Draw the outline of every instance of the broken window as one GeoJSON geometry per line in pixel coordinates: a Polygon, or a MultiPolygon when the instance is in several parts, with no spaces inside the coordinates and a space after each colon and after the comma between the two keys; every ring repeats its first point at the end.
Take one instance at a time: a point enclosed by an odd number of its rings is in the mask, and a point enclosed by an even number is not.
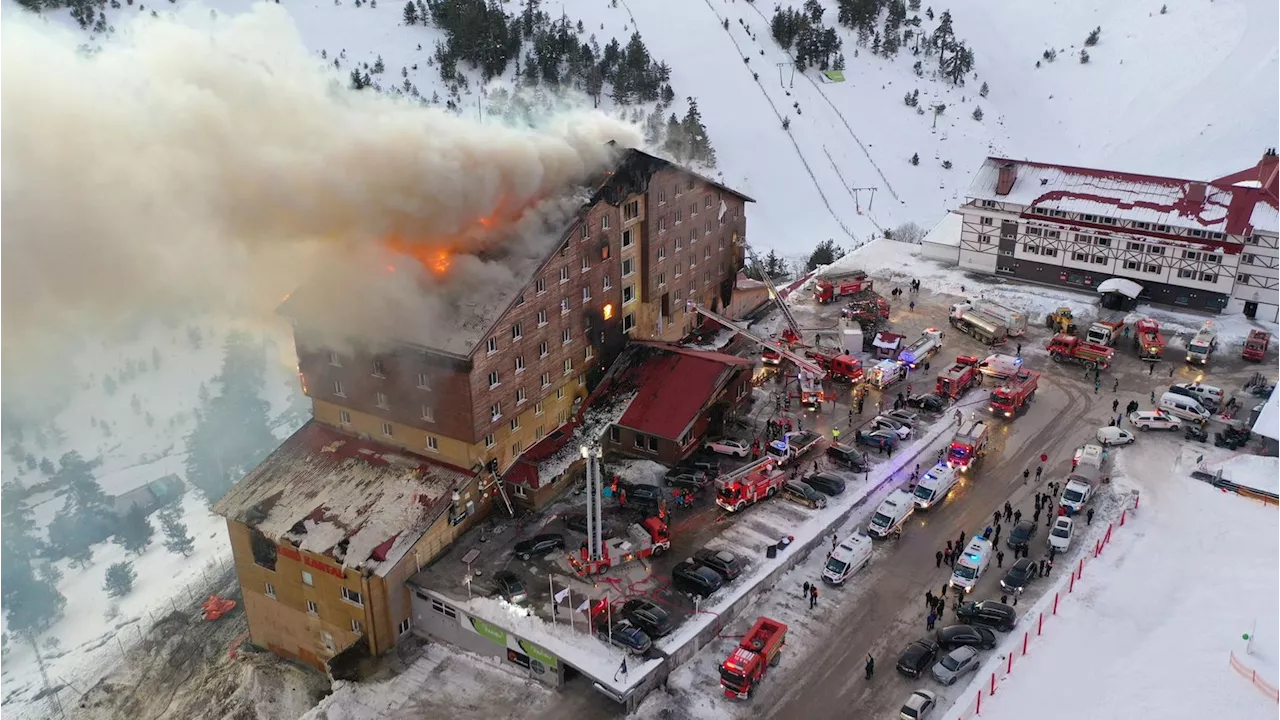
{"type": "Polygon", "coordinates": [[[274,572],[276,568],[277,556],[277,545],[259,532],[255,530],[251,534],[250,538],[251,544],[251,550],[255,564],[274,572]]]}

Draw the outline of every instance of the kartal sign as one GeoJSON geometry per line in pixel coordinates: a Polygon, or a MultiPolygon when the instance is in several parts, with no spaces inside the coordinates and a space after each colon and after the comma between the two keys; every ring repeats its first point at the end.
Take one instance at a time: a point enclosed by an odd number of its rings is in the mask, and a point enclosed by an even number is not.
{"type": "Polygon", "coordinates": [[[460,620],[464,627],[507,649],[507,659],[513,663],[529,669],[536,673],[540,674],[557,667],[558,658],[545,650],[527,641],[512,636],[503,629],[479,619],[460,614],[460,620]]]}

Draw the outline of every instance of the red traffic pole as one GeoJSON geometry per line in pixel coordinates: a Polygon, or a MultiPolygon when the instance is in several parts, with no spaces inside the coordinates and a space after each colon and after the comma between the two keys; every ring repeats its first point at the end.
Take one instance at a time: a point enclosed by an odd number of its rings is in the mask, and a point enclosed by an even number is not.
{"type": "Polygon", "coordinates": [[[977,697],[976,714],[980,715],[981,713],[982,695],[982,691],[980,688],[977,697]]]}
{"type": "Polygon", "coordinates": [[[992,672],[990,682],[990,695],[994,696],[996,689],[996,676],[994,672],[992,672]]]}
{"type": "Polygon", "coordinates": [[[1134,507],[1135,511],[1138,508],[1140,499],[1140,493],[1135,493],[1135,502],[1134,507]]]}
{"type": "Polygon", "coordinates": [[[1122,527],[1125,523],[1127,510],[1122,510],[1122,514],[1119,523],[1122,527]]]}
{"type": "Polygon", "coordinates": [[[1083,558],[1078,562],[1077,575],[1078,578],[1082,579],[1083,565],[1083,558]]]}
{"type": "MultiPolygon", "coordinates": [[[[1027,653],[1028,649],[1029,637],[1029,631],[1024,632],[1024,639],[1022,651],[1024,657],[1027,653]]],[[[1041,613],[1040,618],[1040,624],[1042,628],[1043,615],[1041,613]]]]}
{"type": "Polygon", "coordinates": [[[1109,543],[1111,536],[1112,526],[1109,525],[1108,531],[1105,535],[1103,542],[1105,543],[1109,543]]]}
{"type": "Polygon", "coordinates": [[[1007,675],[1011,674],[1012,670],[1013,661],[1014,653],[1010,652],[1008,656],[1008,663],[1007,667],[1006,674],[1007,675]]]}
{"type": "Polygon", "coordinates": [[[1094,556],[1095,558],[1100,555],[1101,547],[1101,540],[1095,541],[1095,547],[1094,556]]]}
{"type": "Polygon", "coordinates": [[[1069,593],[1073,592],[1074,588],[1074,584],[1076,577],[1074,571],[1070,578],[1069,589],[1069,593]]]}

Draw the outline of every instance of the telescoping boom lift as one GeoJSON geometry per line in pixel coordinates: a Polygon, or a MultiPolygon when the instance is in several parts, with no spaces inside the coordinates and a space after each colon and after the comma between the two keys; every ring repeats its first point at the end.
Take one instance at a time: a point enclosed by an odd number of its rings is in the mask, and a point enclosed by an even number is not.
{"type": "Polygon", "coordinates": [[[822,383],[827,374],[823,368],[814,362],[795,353],[778,343],[761,337],[742,328],[727,318],[692,301],[687,301],[687,311],[698,313],[776,353],[796,365],[798,369],[799,398],[802,405],[814,405],[825,401],[825,394],[822,388],[822,383]]]}

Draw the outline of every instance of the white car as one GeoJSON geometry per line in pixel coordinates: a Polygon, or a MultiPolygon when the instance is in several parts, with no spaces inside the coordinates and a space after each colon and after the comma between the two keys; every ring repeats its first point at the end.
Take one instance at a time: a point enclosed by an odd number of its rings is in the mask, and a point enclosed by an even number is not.
{"type": "Polygon", "coordinates": [[[1130,432],[1121,428],[1112,426],[1108,427],[1099,428],[1096,434],[1096,438],[1102,446],[1111,446],[1126,445],[1134,442],[1135,436],[1130,432]]]}
{"type": "Polygon", "coordinates": [[[937,703],[937,697],[932,691],[922,690],[915,690],[900,709],[899,720],[924,720],[931,715],[937,703]]]}
{"type": "Polygon", "coordinates": [[[707,441],[703,447],[717,453],[745,458],[750,454],[750,446],[746,443],[740,440],[731,438],[720,438],[707,441]]]}
{"type": "Polygon", "coordinates": [[[900,420],[895,418],[883,415],[877,415],[872,422],[874,427],[890,431],[897,435],[900,440],[906,440],[910,438],[912,434],[912,428],[908,425],[900,420]]]}
{"type": "Polygon", "coordinates": [[[1168,413],[1158,410],[1151,411],[1137,411],[1129,415],[1129,420],[1132,425],[1143,430],[1149,430],[1156,429],[1177,431],[1181,429],[1181,419],[1168,413]]]}
{"type": "Polygon", "coordinates": [[[1058,552],[1066,552],[1070,546],[1073,534],[1073,519],[1065,516],[1060,516],[1055,519],[1054,524],[1048,536],[1048,544],[1058,552]]]}

